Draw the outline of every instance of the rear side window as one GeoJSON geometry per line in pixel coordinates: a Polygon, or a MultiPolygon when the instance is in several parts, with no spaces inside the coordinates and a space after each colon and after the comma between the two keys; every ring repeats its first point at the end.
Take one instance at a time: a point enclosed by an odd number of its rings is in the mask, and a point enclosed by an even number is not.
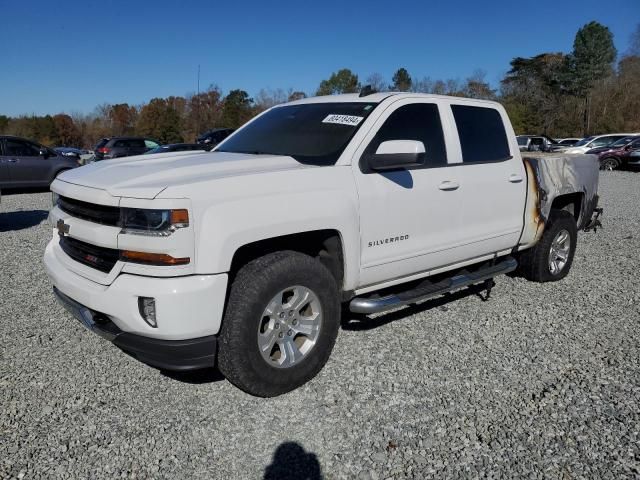
{"type": "Polygon", "coordinates": [[[431,104],[416,103],[400,107],[389,116],[365,151],[365,156],[374,155],[380,144],[386,141],[395,140],[412,140],[421,141],[425,147],[426,158],[425,167],[435,167],[447,165],[447,157],[441,121],[437,105],[431,104]]]}
{"type": "Polygon", "coordinates": [[[138,139],[130,139],[132,140],[127,140],[127,146],[131,148],[146,148],[146,146],[144,140],[138,139]]]}
{"type": "Polygon", "coordinates": [[[496,109],[461,105],[451,105],[452,112],[457,126],[462,152],[462,159],[464,163],[479,162],[492,162],[505,160],[511,158],[505,129],[500,114],[496,109]]]}

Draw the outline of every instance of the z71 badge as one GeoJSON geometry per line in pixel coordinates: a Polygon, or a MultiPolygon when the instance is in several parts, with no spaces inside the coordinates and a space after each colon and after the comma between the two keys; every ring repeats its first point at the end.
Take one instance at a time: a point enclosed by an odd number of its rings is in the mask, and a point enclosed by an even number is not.
{"type": "Polygon", "coordinates": [[[368,247],[380,246],[380,245],[398,242],[406,240],[410,237],[409,236],[407,233],[407,235],[403,235],[392,237],[371,241],[368,242],[368,247]]]}

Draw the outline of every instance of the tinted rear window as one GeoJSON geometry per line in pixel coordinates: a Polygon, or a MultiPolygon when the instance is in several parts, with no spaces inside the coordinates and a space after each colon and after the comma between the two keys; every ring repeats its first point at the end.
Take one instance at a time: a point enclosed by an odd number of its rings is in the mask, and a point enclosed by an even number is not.
{"type": "Polygon", "coordinates": [[[462,152],[462,159],[464,163],[475,162],[488,162],[505,160],[510,157],[510,153],[505,129],[500,115],[497,110],[490,108],[460,105],[452,105],[451,107],[458,130],[462,152]]]}
{"type": "Polygon", "coordinates": [[[106,145],[107,144],[109,140],[107,139],[101,139],[96,145],[94,148],[96,150],[106,145]]]}

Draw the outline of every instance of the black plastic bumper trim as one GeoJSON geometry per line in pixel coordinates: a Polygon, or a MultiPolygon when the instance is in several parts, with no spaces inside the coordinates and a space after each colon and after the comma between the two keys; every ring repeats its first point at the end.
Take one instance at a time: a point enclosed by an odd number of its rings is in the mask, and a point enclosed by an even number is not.
{"type": "Polygon", "coordinates": [[[116,346],[140,361],[147,364],[160,369],[176,371],[185,371],[213,367],[215,362],[217,347],[217,336],[211,336],[182,340],[162,340],[123,332],[115,337],[112,341],[116,346]]]}
{"type": "Polygon", "coordinates": [[[102,313],[92,310],[67,296],[54,287],[54,293],[61,304],[78,320],[89,330],[110,341],[122,350],[140,361],[149,365],[163,370],[182,371],[194,370],[213,367],[215,363],[217,348],[217,337],[213,335],[194,339],[176,340],[165,340],[142,336],[122,331],[102,313]]]}

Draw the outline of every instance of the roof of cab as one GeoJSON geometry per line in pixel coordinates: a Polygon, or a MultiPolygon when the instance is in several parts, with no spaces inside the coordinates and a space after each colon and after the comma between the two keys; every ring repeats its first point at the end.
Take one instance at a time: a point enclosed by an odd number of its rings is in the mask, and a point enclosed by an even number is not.
{"type": "Polygon", "coordinates": [[[431,94],[408,92],[378,92],[369,95],[361,96],[357,93],[349,94],[342,94],[310,97],[278,105],[278,106],[291,105],[296,105],[312,103],[350,103],[354,102],[371,103],[379,103],[390,97],[394,97],[394,99],[411,98],[422,98],[441,99],[463,103],[467,102],[482,103],[493,106],[499,105],[499,103],[494,101],[476,99],[464,97],[450,96],[431,94]]]}

